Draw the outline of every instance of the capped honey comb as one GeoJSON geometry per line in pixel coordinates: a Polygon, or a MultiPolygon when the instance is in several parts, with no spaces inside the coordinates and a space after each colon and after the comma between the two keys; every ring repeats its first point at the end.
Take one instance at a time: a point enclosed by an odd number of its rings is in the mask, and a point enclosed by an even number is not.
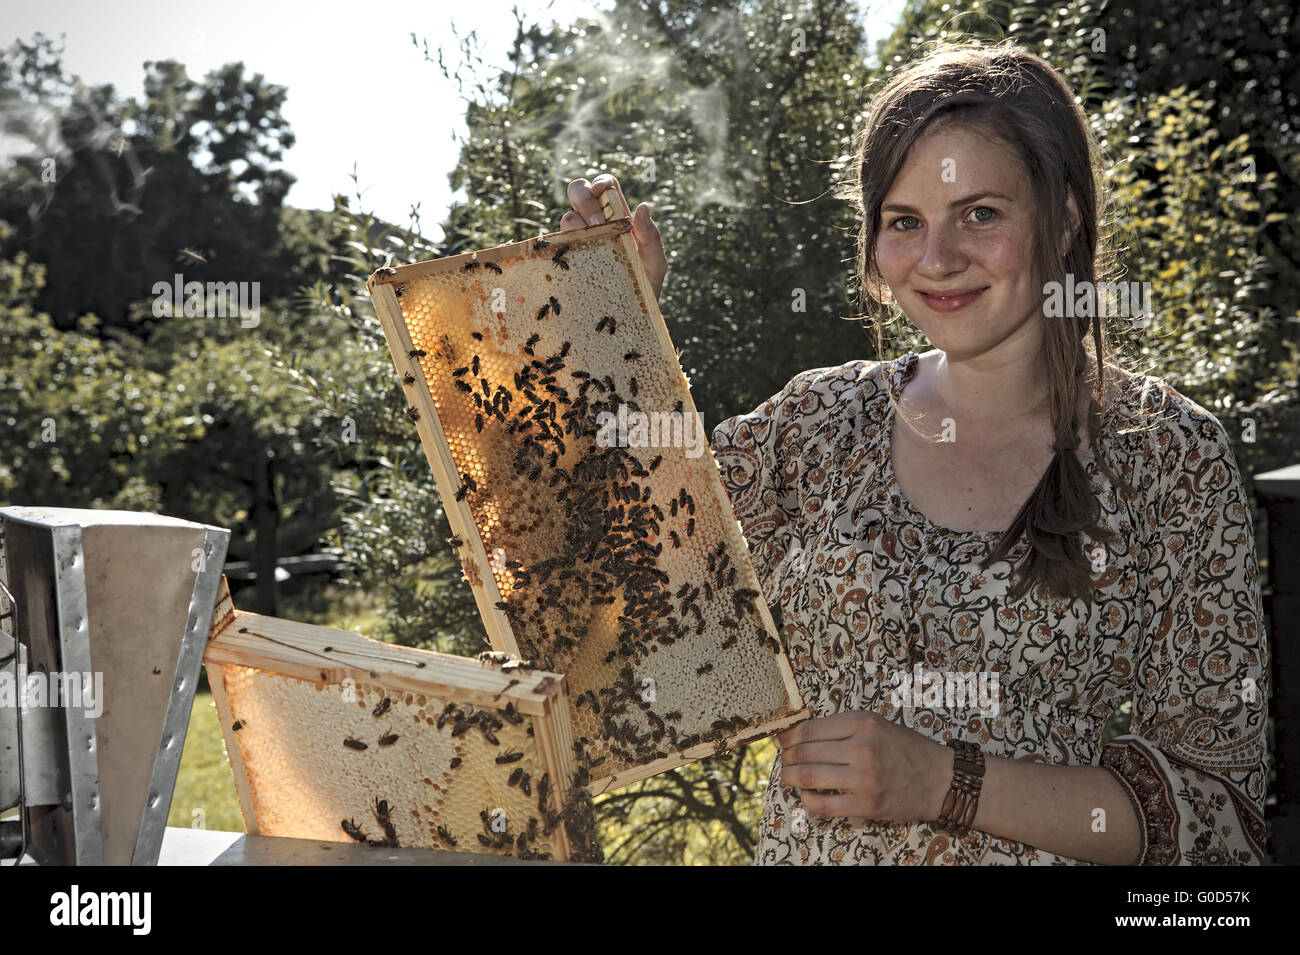
{"type": "Polygon", "coordinates": [[[353,633],[234,610],[223,582],[204,659],[248,833],[264,835],[505,855],[528,859],[600,861],[590,797],[574,780],[578,765],[570,734],[563,676],[530,669],[500,653],[470,659],[386,644],[353,633]]]}
{"type": "Polygon", "coordinates": [[[688,387],[636,250],[626,206],[606,198],[607,223],[376,273],[368,284],[416,428],[432,468],[492,647],[567,676],[573,729],[594,795],[779,730],[807,716],[688,387]]]}

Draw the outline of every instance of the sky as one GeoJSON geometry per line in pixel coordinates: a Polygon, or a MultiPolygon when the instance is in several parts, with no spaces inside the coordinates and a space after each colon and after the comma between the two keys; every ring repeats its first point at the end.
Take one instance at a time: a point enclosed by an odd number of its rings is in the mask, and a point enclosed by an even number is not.
{"type": "MultiPolygon", "coordinates": [[[[286,201],[292,206],[329,209],[333,193],[355,191],[350,176],[355,164],[363,191],[363,205],[388,221],[405,224],[412,203],[419,203],[425,234],[438,239],[438,224],[455,197],[446,176],[456,165],[460,147],[451,134],[464,132],[464,104],[456,87],[411,41],[412,32],[431,52],[442,46],[449,69],[459,60],[455,30],[463,37],[475,30],[484,63],[503,66],[514,29],[513,0],[475,0],[469,4],[433,0],[385,0],[384,4],[326,1],[226,0],[206,5],[164,0],[46,0],[36,3],[0,0],[0,48],[40,32],[52,37],[65,35],[64,68],[92,85],[112,83],[123,96],[141,94],[144,61],[178,59],[195,79],[230,61],[243,61],[246,71],[288,88],[284,114],[297,138],[283,164],[297,179],[286,201]],[[396,108],[424,110],[429,121],[405,124],[397,135],[383,118],[396,108]]],[[[609,0],[542,0],[524,5],[530,22],[567,24],[611,7],[609,0]]],[[[889,31],[904,0],[876,0],[864,18],[872,40],[889,31]]]]}

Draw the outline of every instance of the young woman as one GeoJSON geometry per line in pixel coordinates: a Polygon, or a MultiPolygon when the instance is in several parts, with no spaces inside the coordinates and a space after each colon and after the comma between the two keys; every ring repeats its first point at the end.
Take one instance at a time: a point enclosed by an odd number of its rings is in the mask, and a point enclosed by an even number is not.
{"type": "MultiPolygon", "coordinates": [[[[1044,60],[1009,45],[941,49],[900,72],[876,95],[857,150],[855,198],[862,213],[858,269],[873,304],[895,303],[934,347],[925,353],[804,371],[754,411],[724,421],[714,430],[713,448],[769,603],[779,606],[795,677],[815,717],[782,733],[761,820],[757,864],[1255,864],[1263,861],[1268,659],[1250,507],[1225,431],[1216,417],[1158,379],[1122,372],[1112,360],[1098,307],[1081,309],[1077,290],[1099,280],[1114,254],[1100,232],[1108,207],[1098,149],[1066,83],[1044,60]],[[1131,730],[1102,747],[1100,733],[1116,706],[1132,694],[1131,730]],[[1052,282],[1075,289],[1064,316],[1043,307],[1052,282]]],[[[659,235],[643,203],[634,214],[635,234],[656,294],[668,269],[659,235]]],[[[571,182],[564,229],[602,221],[597,196],[616,181],[571,182]]]]}

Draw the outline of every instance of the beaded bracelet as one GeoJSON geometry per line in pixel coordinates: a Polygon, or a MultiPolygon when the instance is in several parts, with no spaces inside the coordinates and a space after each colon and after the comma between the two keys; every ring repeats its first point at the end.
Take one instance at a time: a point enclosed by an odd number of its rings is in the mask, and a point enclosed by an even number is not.
{"type": "Polygon", "coordinates": [[[968,832],[976,814],[980,790],[985,769],[984,754],[976,744],[963,741],[952,741],[947,744],[955,750],[953,780],[945,797],[937,823],[942,829],[954,836],[964,835],[968,832]]]}

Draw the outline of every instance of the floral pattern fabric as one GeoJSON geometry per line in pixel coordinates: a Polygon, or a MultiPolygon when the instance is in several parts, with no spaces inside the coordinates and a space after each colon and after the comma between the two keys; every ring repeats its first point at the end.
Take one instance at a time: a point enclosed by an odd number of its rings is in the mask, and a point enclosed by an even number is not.
{"type": "MultiPolygon", "coordinates": [[[[1111,544],[1084,539],[1097,580],[1092,602],[1045,597],[1036,587],[1014,602],[1008,596],[1013,568],[1028,547],[1023,537],[1005,559],[979,570],[998,533],[953,530],[930,523],[900,492],[891,461],[893,402],[916,370],[917,354],[888,361],[859,361],[802,372],[753,412],[732,417],[714,428],[712,448],[768,602],[778,613],[796,681],[814,716],[867,709],[938,741],[971,740],[991,756],[1106,768],[1126,789],[1142,827],[1141,864],[1257,864],[1263,861],[1268,756],[1266,738],[1268,660],[1251,511],[1224,428],[1214,416],[1158,379],[1128,375],[1114,405],[1102,412],[1102,452],[1114,472],[1137,492],[1128,496],[1103,476],[1092,445],[1078,452],[1102,507],[1102,523],[1120,534],[1111,544]],[[996,680],[997,700],[925,697],[903,691],[905,673],[923,679],[928,671],[952,680],[996,680]],[[1131,731],[1101,747],[1100,734],[1114,708],[1132,692],[1131,731]]],[[[765,795],[755,864],[1089,864],[980,831],[956,839],[931,824],[818,818],[782,783],[779,753],[765,795]]]]}

